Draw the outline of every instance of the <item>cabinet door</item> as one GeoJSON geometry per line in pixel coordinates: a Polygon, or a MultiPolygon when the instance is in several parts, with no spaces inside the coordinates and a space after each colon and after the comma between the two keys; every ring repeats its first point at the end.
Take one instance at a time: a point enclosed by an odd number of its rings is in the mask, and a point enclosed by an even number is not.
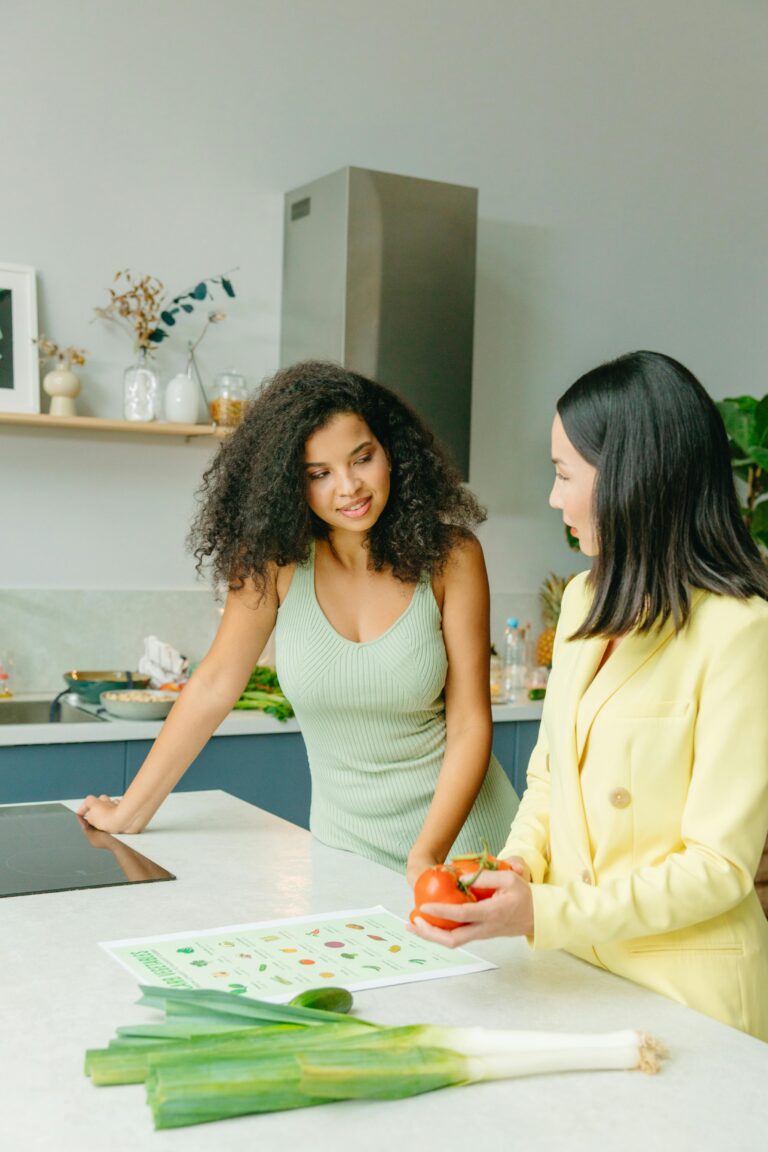
{"type": "MultiPolygon", "coordinates": [[[[180,791],[220,789],[300,826],[308,829],[311,791],[309,769],[303,740],[298,732],[274,735],[218,736],[211,739],[174,789],[180,791]]],[[[134,777],[151,746],[149,741],[132,741],[127,744],[126,759],[126,779],[128,784],[134,777]]]]}
{"type": "Polygon", "coordinates": [[[499,722],[493,725],[493,751],[513,785],[519,797],[525,792],[528,761],[538,738],[539,720],[534,721],[517,721],[499,722]]]}
{"type": "Polygon", "coordinates": [[[124,743],[112,742],[12,746],[0,748],[0,803],[13,803],[76,799],[91,793],[121,795],[124,787],[124,743]]]}

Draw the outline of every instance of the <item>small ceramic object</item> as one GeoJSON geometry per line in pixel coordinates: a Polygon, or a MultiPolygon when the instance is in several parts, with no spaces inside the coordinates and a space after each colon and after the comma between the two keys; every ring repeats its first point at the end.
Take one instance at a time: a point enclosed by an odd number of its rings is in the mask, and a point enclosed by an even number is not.
{"type": "Polygon", "coordinates": [[[169,423],[196,423],[198,418],[198,409],[199,391],[196,383],[188,373],[179,373],[170,380],[166,388],[164,401],[165,417],[169,423]]]}
{"type": "Polygon", "coordinates": [[[81,383],[79,378],[71,369],[70,362],[66,360],[60,360],[55,367],[43,377],[43,389],[51,399],[49,414],[53,416],[76,416],[76,411],[75,399],[81,391],[81,383]]]}

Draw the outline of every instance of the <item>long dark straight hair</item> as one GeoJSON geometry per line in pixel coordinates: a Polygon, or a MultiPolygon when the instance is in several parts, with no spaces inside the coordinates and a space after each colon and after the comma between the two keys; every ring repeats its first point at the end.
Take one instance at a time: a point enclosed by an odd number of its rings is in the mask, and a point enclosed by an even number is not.
{"type": "Polygon", "coordinates": [[[621,635],[631,629],[647,632],[671,617],[678,631],[690,615],[690,592],[693,587],[743,599],[756,595],[768,599],[768,569],[740,516],[725,429],[716,406],[696,377],[678,361],[658,353],[640,350],[598,367],[578,379],[556,403],[567,437],[581,456],[597,469],[593,501],[593,516],[598,552],[588,579],[594,594],[589,614],[572,638],[621,635]]]}

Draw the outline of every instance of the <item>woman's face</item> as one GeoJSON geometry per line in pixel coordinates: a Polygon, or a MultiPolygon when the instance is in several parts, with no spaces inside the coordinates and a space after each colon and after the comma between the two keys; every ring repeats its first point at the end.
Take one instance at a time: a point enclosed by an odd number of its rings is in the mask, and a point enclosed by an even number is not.
{"type": "Polygon", "coordinates": [[[592,513],[593,495],[597,469],[586,461],[574,448],[567,436],[559,414],[555,415],[551,438],[553,463],[555,467],[555,480],[549,499],[549,506],[561,510],[564,522],[578,539],[582,553],[588,556],[595,556],[598,550],[595,536],[592,513]]]}
{"type": "Polygon", "coordinates": [[[363,419],[354,413],[342,413],[311,435],[305,444],[304,455],[307,501],[313,512],[334,530],[366,533],[375,524],[387,503],[390,490],[390,467],[386,453],[363,419]]]}

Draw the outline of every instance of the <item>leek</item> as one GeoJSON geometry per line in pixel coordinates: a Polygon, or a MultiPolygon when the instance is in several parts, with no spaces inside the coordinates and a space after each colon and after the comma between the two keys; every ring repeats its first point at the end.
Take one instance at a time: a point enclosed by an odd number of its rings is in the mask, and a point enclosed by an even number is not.
{"type": "MultiPolygon", "coordinates": [[[[324,1024],[335,1019],[349,1021],[348,1005],[344,1012],[332,1012],[326,1009],[306,1007],[301,1004],[280,1004],[254,999],[224,991],[201,989],[169,989],[150,986],[140,986],[141,995],[138,1004],[163,1010],[167,1015],[186,1014],[222,1017],[242,1017],[252,1021],[261,1021],[267,1023],[285,1023],[324,1024]]],[[[316,989],[316,999],[324,999],[333,989],[316,989]]],[[[364,1021],[356,1022],[365,1026],[364,1021]]]]}
{"type": "Polygon", "coordinates": [[[336,1013],[290,1005],[275,1005],[226,993],[143,988],[142,1003],[166,1009],[166,1023],[123,1027],[107,1048],[86,1053],[86,1071],[97,1085],[145,1082],[147,1098],[156,1128],[171,1128],[244,1115],[299,1108],[346,1099],[395,1100],[446,1087],[489,1080],[557,1072],[622,1069],[656,1072],[666,1051],[655,1039],[634,1030],[599,1034],[567,1034],[421,1025],[382,1027],[336,1013]]]}

